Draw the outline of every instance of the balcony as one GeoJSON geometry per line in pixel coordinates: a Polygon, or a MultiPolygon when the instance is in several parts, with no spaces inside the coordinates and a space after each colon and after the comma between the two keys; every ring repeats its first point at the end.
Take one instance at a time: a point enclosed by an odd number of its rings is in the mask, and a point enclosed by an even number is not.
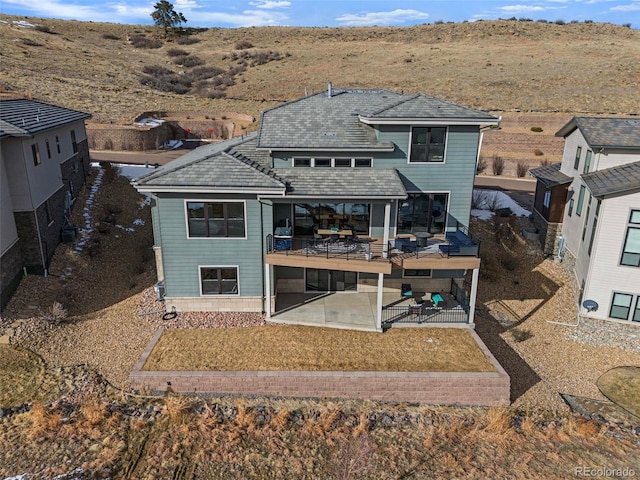
{"type": "Polygon", "coordinates": [[[267,263],[275,265],[331,269],[390,274],[392,266],[407,269],[470,269],[479,268],[480,263],[479,252],[479,242],[472,238],[465,229],[460,228],[444,235],[429,238],[417,235],[403,235],[393,239],[385,246],[382,238],[363,238],[350,236],[342,238],[338,234],[327,237],[303,238],[268,235],[266,240],[267,250],[267,263]]]}

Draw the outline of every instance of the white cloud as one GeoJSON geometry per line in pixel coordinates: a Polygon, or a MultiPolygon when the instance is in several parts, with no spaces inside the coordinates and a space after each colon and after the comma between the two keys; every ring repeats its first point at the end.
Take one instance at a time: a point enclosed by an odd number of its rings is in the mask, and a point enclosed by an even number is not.
{"type": "Polygon", "coordinates": [[[411,9],[398,9],[388,12],[369,12],[361,14],[345,14],[336,18],[336,21],[343,26],[361,26],[384,25],[390,25],[401,24],[409,21],[414,22],[417,20],[426,20],[430,15],[426,13],[411,9]]]}
{"type": "Polygon", "coordinates": [[[246,10],[240,13],[206,12],[198,12],[197,24],[212,25],[226,24],[236,27],[263,26],[276,26],[286,24],[289,18],[286,14],[263,10],[246,10]]]}
{"type": "Polygon", "coordinates": [[[547,10],[547,8],[541,6],[521,5],[510,5],[508,6],[499,7],[499,11],[500,10],[505,13],[515,14],[516,13],[524,13],[539,12],[547,10]]]}
{"type": "Polygon", "coordinates": [[[259,1],[249,2],[249,5],[262,9],[270,9],[268,10],[283,8],[287,8],[291,6],[291,2],[283,0],[278,1],[276,0],[257,0],[259,1]]]}
{"type": "Polygon", "coordinates": [[[640,11],[640,3],[630,3],[632,4],[614,6],[609,10],[616,11],[620,11],[624,12],[633,11],[640,11]]]}
{"type": "Polygon", "coordinates": [[[93,6],[75,5],[54,0],[46,0],[35,2],[20,0],[2,0],[3,6],[10,5],[14,5],[19,8],[33,13],[35,16],[59,18],[100,21],[113,21],[113,16],[112,12],[106,11],[103,6],[93,6]]]}

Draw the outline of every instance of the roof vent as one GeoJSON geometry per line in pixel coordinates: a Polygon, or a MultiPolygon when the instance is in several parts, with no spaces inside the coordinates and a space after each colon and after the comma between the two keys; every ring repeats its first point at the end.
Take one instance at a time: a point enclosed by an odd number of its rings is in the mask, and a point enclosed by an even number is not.
{"type": "Polygon", "coordinates": [[[338,135],[334,132],[325,132],[321,135],[324,137],[335,137],[338,135]]]}
{"type": "Polygon", "coordinates": [[[328,98],[332,98],[332,84],[329,80],[328,85],[327,92],[327,96],[328,98]]]}

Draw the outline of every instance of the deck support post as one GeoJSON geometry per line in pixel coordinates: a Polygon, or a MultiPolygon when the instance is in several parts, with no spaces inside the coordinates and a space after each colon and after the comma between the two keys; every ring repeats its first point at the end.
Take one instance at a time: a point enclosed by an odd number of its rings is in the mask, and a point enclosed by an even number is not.
{"type": "Polygon", "coordinates": [[[376,328],[378,331],[382,331],[382,319],[383,297],[384,273],[378,273],[377,299],[377,309],[376,328]]]}
{"type": "Polygon", "coordinates": [[[469,313],[468,324],[474,324],[475,308],[476,302],[478,281],[479,275],[479,268],[473,269],[471,290],[470,295],[469,313]]]}
{"type": "Polygon", "coordinates": [[[271,264],[265,264],[265,284],[266,302],[266,306],[265,311],[267,321],[271,318],[271,313],[272,309],[271,304],[272,304],[271,285],[271,264]]]}
{"type": "Polygon", "coordinates": [[[384,218],[383,242],[382,249],[382,254],[383,258],[388,258],[389,231],[390,227],[390,220],[391,202],[385,203],[384,218]]]}

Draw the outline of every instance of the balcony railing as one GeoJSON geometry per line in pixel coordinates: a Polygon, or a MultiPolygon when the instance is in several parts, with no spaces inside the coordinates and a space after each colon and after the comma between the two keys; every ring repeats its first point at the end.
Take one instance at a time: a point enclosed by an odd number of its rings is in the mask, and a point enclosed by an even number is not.
{"type": "Polygon", "coordinates": [[[467,228],[463,226],[459,226],[458,230],[446,232],[444,238],[420,237],[418,232],[414,235],[415,239],[405,236],[401,236],[390,242],[390,250],[392,253],[396,252],[409,253],[413,254],[418,258],[427,256],[437,254],[447,257],[455,257],[459,256],[472,257],[479,257],[480,246],[480,242],[472,237],[469,233],[467,228]]]}
{"type": "Polygon", "coordinates": [[[427,306],[423,304],[418,304],[414,305],[396,305],[383,307],[382,314],[382,323],[389,325],[400,323],[409,323],[413,324],[430,323],[446,324],[453,323],[468,323],[469,314],[469,310],[468,306],[460,305],[450,308],[427,306]]]}
{"type": "Polygon", "coordinates": [[[328,258],[339,258],[347,260],[354,259],[366,261],[381,260],[383,258],[381,249],[372,248],[372,244],[370,240],[366,239],[325,239],[303,238],[287,238],[279,237],[269,234],[267,237],[267,252],[288,255],[328,258]]]}

